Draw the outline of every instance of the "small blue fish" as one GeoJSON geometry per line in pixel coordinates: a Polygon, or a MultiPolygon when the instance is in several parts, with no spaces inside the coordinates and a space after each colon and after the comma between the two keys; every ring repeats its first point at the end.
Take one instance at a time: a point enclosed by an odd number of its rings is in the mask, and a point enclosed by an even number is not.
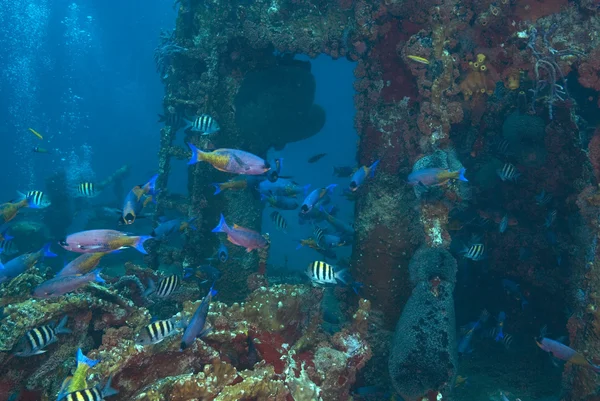
{"type": "Polygon", "coordinates": [[[499,231],[500,233],[504,233],[506,230],[508,226],[508,216],[509,215],[505,214],[499,224],[499,231]]]}
{"type": "Polygon", "coordinates": [[[331,184],[326,187],[313,190],[305,199],[301,207],[301,213],[305,214],[312,210],[317,203],[319,201],[324,198],[329,194],[333,194],[333,190],[338,184],[331,184]]]}
{"type": "Polygon", "coordinates": [[[521,302],[522,309],[525,309],[525,307],[528,303],[523,294],[519,284],[511,280],[507,279],[502,279],[502,287],[506,290],[507,294],[513,296],[516,300],[521,302]]]}
{"type": "Polygon", "coordinates": [[[177,232],[181,232],[189,228],[193,230],[198,230],[192,223],[197,217],[192,217],[191,219],[185,220],[181,218],[169,220],[163,218],[157,227],[152,231],[151,236],[158,239],[163,239],[169,237],[177,232]]]}
{"type": "Polygon", "coordinates": [[[458,347],[458,352],[461,354],[472,352],[472,348],[470,347],[470,343],[475,332],[483,327],[484,323],[488,320],[489,316],[488,311],[484,309],[481,314],[478,320],[475,322],[469,323],[462,328],[467,331],[460,337],[458,347]]]}
{"type": "Polygon", "coordinates": [[[272,195],[268,196],[261,193],[261,201],[266,201],[274,208],[282,210],[294,210],[298,208],[299,204],[296,199],[284,196],[278,195],[272,195]]]}
{"type": "Polygon", "coordinates": [[[186,328],[182,338],[180,350],[183,350],[187,348],[193,343],[195,339],[206,335],[211,329],[204,329],[211,299],[218,293],[211,287],[207,295],[204,297],[186,328]]]}
{"type": "Polygon", "coordinates": [[[372,178],[378,165],[380,161],[376,160],[370,167],[363,166],[358,169],[354,174],[349,185],[349,189],[354,192],[361,186],[367,177],[372,178]]]}
{"type": "Polygon", "coordinates": [[[40,259],[47,257],[56,257],[57,255],[50,251],[50,245],[49,243],[37,252],[24,254],[17,257],[7,262],[2,266],[0,263],[0,283],[13,279],[30,268],[37,264],[40,259]]]}

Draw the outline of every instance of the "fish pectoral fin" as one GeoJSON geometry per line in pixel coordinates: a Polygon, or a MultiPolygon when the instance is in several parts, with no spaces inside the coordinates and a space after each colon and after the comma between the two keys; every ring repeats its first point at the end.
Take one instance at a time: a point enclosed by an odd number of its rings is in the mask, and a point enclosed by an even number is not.
{"type": "Polygon", "coordinates": [[[39,350],[35,352],[30,355],[38,355],[42,354],[46,352],[46,350],[39,350]]]}

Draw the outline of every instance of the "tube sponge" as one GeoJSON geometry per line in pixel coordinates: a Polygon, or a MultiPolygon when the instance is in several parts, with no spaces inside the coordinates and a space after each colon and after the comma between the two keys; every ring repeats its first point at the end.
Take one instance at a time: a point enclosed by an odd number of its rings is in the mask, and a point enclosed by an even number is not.
{"type": "Polygon", "coordinates": [[[453,256],[446,250],[442,248],[436,248],[422,247],[415,252],[409,263],[409,275],[411,282],[415,285],[423,281],[428,281],[437,276],[443,281],[450,283],[453,287],[456,282],[457,263],[453,256]]]}
{"type": "Polygon", "coordinates": [[[458,361],[453,294],[455,280],[456,262],[447,250],[432,248],[420,248],[412,258],[409,267],[411,279],[416,285],[407,303],[397,324],[394,336],[388,365],[391,381],[396,391],[406,400],[420,399],[430,391],[439,391],[446,395],[451,391],[458,366],[458,361]],[[437,275],[441,280],[430,280],[437,275]]]}

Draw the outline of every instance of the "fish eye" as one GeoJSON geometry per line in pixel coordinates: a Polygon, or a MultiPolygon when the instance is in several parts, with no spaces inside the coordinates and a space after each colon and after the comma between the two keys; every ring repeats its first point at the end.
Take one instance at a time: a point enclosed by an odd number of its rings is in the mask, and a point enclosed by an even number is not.
{"type": "Polygon", "coordinates": [[[309,209],[307,205],[302,205],[301,209],[303,212],[307,212],[309,209]]]}
{"type": "Polygon", "coordinates": [[[264,168],[268,169],[267,170],[271,168],[271,166],[269,162],[267,161],[265,161],[264,168]]]}
{"type": "Polygon", "coordinates": [[[356,182],[352,181],[349,186],[351,187],[349,188],[355,188],[357,187],[356,182]]]}
{"type": "Polygon", "coordinates": [[[59,241],[59,245],[64,246],[69,246],[68,241],[67,243],[66,239],[63,239],[59,241]]]}
{"type": "Polygon", "coordinates": [[[125,216],[125,221],[129,224],[133,223],[135,219],[135,216],[133,214],[129,213],[125,216]]]}

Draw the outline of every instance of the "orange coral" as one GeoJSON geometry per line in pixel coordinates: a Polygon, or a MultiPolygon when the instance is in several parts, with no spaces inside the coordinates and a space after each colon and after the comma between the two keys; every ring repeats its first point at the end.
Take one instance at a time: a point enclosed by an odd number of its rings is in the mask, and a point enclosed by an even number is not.
{"type": "Polygon", "coordinates": [[[482,94],[486,94],[491,95],[494,91],[495,87],[495,83],[491,76],[484,71],[478,70],[474,70],[469,72],[463,81],[459,85],[461,91],[465,97],[465,98],[469,98],[477,93],[482,94]]]}

